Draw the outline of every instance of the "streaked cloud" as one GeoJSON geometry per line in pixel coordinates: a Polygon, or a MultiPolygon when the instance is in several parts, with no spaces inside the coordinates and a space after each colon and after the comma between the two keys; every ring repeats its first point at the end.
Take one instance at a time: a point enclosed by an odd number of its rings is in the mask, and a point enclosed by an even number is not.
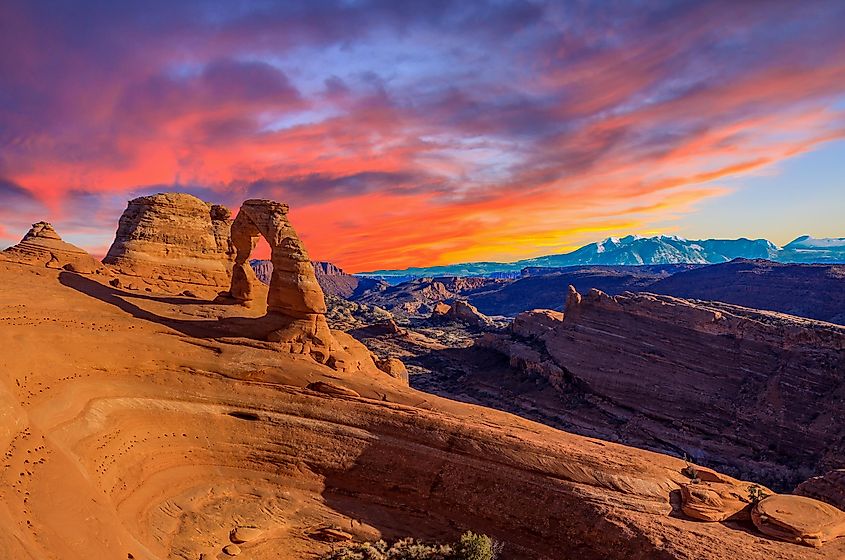
{"type": "Polygon", "coordinates": [[[355,270],[445,263],[459,260],[521,258],[573,247],[606,235],[646,232],[695,212],[699,203],[729,192],[719,181],[761,171],[845,134],[845,34],[845,6],[840,2],[664,2],[643,6],[625,2],[440,2],[419,3],[385,1],[284,3],[174,2],[6,2],[0,29],[0,174],[0,223],[8,233],[35,219],[52,219],[61,233],[107,246],[126,197],[176,189],[234,206],[249,196],[285,200],[313,255],[355,270]]]}

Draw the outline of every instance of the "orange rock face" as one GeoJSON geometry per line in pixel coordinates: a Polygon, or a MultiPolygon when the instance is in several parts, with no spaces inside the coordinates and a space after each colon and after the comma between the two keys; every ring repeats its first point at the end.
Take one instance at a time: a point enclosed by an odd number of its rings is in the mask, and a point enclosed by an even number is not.
{"type": "Polygon", "coordinates": [[[107,272],[104,266],[84,250],[62,240],[51,224],[42,221],[35,223],[29,231],[18,244],[3,251],[2,255],[9,261],[43,266],[56,269],[64,269],[84,274],[103,273],[107,272]]]}
{"type": "Polygon", "coordinates": [[[694,519],[705,521],[716,522],[732,519],[749,519],[751,506],[747,489],[740,485],[727,482],[709,482],[701,481],[696,483],[689,483],[681,485],[682,508],[683,513],[694,519]]]}
{"type": "MultiPolygon", "coordinates": [[[[590,415],[591,428],[626,442],[687,455],[699,463],[715,466],[733,475],[785,490],[800,482],[801,472],[815,472],[843,464],[845,409],[840,404],[845,396],[845,327],[777,313],[753,310],[723,303],[695,301],[645,293],[610,296],[596,290],[583,295],[571,289],[564,315],[538,311],[522,314],[513,322],[510,335],[495,334],[481,339],[478,344],[504,352],[519,369],[545,377],[560,396],[579,394],[601,413],[590,415]]],[[[586,405],[569,414],[585,414],[586,405]]]]}
{"type": "Polygon", "coordinates": [[[251,253],[261,236],[270,244],[273,269],[267,303],[269,312],[277,312],[293,318],[303,318],[316,314],[325,314],[326,306],[323,293],[317,281],[312,264],[305,249],[287,218],[288,205],[267,200],[247,200],[243,204],[231,227],[231,240],[236,253],[231,288],[233,298],[246,302],[253,300],[253,285],[258,281],[248,262],[251,253]]]}
{"type": "Polygon", "coordinates": [[[752,518],[755,525],[761,532],[775,538],[808,546],[819,547],[831,540],[845,536],[845,513],[830,505],[804,496],[784,495],[774,495],[761,500],[752,510],[752,518]]]}
{"type": "Polygon", "coordinates": [[[145,279],[223,287],[230,285],[231,253],[229,244],[230,211],[222,206],[210,204],[191,195],[180,193],[165,193],[142,197],[130,201],[120,220],[114,241],[103,262],[112,266],[120,273],[145,279]]]}
{"type": "Polygon", "coordinates": [[[306,250],[287,218],[288,205],[268,200],[246,200],[231,227],[231,242],[235,252],[231,284],[229,293],[232,298],[248,306],[254,303],[259,282],[249,263],[249,256],[261,237],[266,238],[271,250],[272,274],[267,295],[265,321],[268,329],[267,340],[277,343],[285,350],[295,354],[304,354],[339,371],[378,370],[368,349],[350,336],[331,330],[325,316],[327,309],[323,292],[316,278],[313,267],[306,250]]]}

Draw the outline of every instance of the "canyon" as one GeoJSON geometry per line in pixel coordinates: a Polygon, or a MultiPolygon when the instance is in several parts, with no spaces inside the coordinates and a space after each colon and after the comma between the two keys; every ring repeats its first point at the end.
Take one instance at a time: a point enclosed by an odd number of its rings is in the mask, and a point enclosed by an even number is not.
{"type": "MultiPolygon", "coordinates": [[[[839,478],[824,473],[841,467],[843,329],[837,325],[720,303],[701,303],[660,295],[568,291],[566,311],[534,311],[507,322],[487,317],[461,296],[497,287],[498,281],[468,279],[422,282],[407,292],[426,294],[426,316],[418,319],[324,293],[319,276],[341,276],[334,270],[317,271],[287,218],[287,205],[269,200],[246,200],[236,217],[192,197],[163,194],[130,202],[105,263],[86,269],[84,251],[59,245],[59,234],[42,224],[0,259],[0,348],[0,404],[5,468],[0,473],[0,551],[8,558],[224,559],[316,558],[333,548],[335,538],[363,541],[404,537],[452,541],[463,529],[486,533],[504,544],[503,559],[839,559],[845,552],[845,515],[833,503],[839,478]],[[568,416],[574,432],[593,430],[595,438],[562,430],[525,408],[526,418],[480,405],[483,399],[464,393],[458,401],[418,389],[437,374],[473,393],[473,372],[485,376],[490,399],[508,400],[509,380],[518,379],[548,401],[571,399],[584,414],[568,416]],[[273,266],[268,286],[258,282],[248,258],[261,236],[270,242],[273,266]],[[767,485],[784,484],[805,472],[828,477],[806,481],[801,497],[767,485]],[[336,328],[340,309],[351,309],[349,329],[336,328]]],[[[417,305],[416,294],[399,301],[417,305]]]]}

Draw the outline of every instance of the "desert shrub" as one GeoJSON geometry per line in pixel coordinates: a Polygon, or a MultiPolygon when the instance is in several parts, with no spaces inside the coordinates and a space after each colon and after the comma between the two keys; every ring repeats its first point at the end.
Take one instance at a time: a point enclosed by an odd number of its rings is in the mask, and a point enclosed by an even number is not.
{"type": "Polygon", "coordinates": [[[698,472],[692,464],[688,464],[682,469],[681,473],[689,478],[693,481],[698,481],[698,472]]]}
{"type": "Polygon", "coordinates": [[[751,504],[756,504],[768,496],[768,495],[759,485],[753,484],[748,489],[748,497],[751,504]]]}
{"type": "Polygon", "coordinates": [[[498,555],[502,548],[501,544],[495,541],[486,535],[471,533],[473,532],[466,532],[461,537],[459,542],[454,545],[454,550],[452,558],[455,560],[494,560],[498,555]]]}
{"type": "Polygon", "coordinates": [[[503,546],[487,536],[468,532],[463,534],[457,543],[449,544],[426,544],[410,538],[399,540],[390,546],[384,541],[379,541],[372,543],[355,543],[333,551],[323,556],[321,560],[494,560],[503,546]]]}

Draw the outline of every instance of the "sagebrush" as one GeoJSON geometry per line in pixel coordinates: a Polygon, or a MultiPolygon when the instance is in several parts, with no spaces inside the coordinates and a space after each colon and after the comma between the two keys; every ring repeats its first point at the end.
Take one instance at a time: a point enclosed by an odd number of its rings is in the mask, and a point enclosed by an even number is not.
{"type": "Polygon", "coordinates": [[[486,535],[467,532],[461,536],[458,542],[447,544],[426,544],[411,538],[402,539],[390,545],[382,540],[371,543],[354,543],[333,551],[323,556],[323,560],[493,560],[497,558],[503,546],[486,535]]]}

